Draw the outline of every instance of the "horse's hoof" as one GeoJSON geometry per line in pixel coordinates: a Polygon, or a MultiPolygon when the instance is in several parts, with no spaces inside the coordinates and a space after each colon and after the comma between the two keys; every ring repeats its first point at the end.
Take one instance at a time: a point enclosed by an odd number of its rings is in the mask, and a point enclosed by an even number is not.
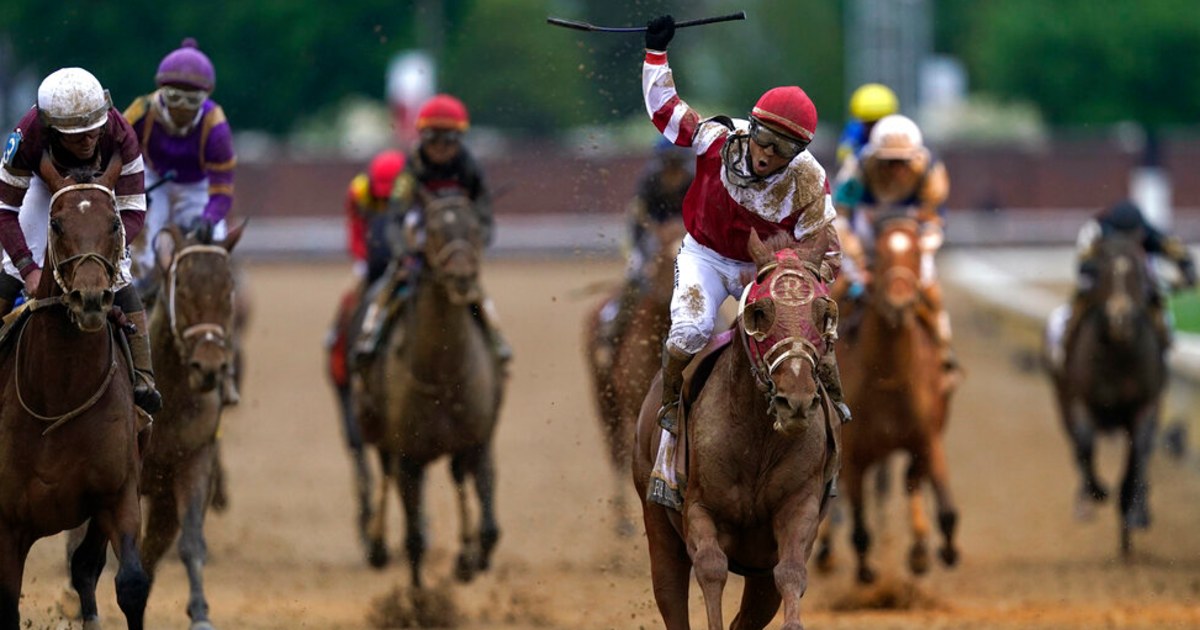
{"type": "Polygon", "coordinates": [[[189,630],[215,630],[215,628],[207,619],[202,621],[195,621],[190,625],[189,630]]]}
{"type": "Polygon", "coordinates": [[[370,566],[376,569],[382,569],[389,563],[389,555],[385,544],[381,541],[372,541],[368,544],[367,555],[367,559],[370,566]]]}
{"type": "Polygon", "coordinates": [[[914,575],[923,575],[928,572],[930,563],[928,551],[923,543],[917,543],[911,548],[909,556],[909,565],[910,569],[914,575]]]}
{"type": "Polygon", "coordinates": [[[1077,521],[1084,522],[1089,522],[1094,520],[1096,511],[1095,508],[1095,502],[1085,497],[1080,496],[1075,503],[1074,516],[1077,521]]]}
{"type": "Polygon", "coordinates": [[[828,574],[832,572],[834,568],[833,556],[830,546],[822,544],[818,550],[816,561],[816,567],[819,573],[824,574],[828,574]]]}
{"type": "Polygon", "coordinates": [[[857,579],[860,584],[873,584],[876,580],[876,573],[871,569],[865,566],[858,569],[857,579]]]}
{"type": "Polygon", "coordinates": [[[1149,527],[1150,523],[1150,519],[1149,510],[1144,506],[1135,506],[1126,513],[1124,519],[1124,524],[1127,529],[1145,529],[1149,527]]]}
{"type": "Polygon", "coordinates": [[[84,621],[83,626],[83,630],[102,630],[101,624],[98,618],[93,618],[84,621]]]}
{"type": "Polygon", "coordinates": [[[940,548],[939,555],[944,565],[948,567],[952,567],[956,566],[959,558],[959,554],[958,550],[949,546],[940,548]]]}
{"type": "Polygon", "coordinates": [[[472,581],[476,573],[476,567],[478,563],[472,559],[471,555],[467,554],[460,554],[457,559],[455,571],[455,578],[459,581],[465,583],[472,581]]]}

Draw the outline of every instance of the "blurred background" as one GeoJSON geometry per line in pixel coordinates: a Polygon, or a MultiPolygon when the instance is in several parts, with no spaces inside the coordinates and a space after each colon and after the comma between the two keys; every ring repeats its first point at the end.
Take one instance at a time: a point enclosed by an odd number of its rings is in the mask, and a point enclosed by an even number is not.
{"type": "MultiPolygon", "coordinates": [[[[545,17],[556,16],[613,26],[638,25],[663,12],[684,19],[746,10],[748,20],[680,31],[670,50],[681,95],[703,113],[743,116],[765,88],[798,83],[815,99],[822,120],[813,151],[828,168],[853,88],[867,81],[885,82],[900,96],[902,111],[916,118],[952,173],[950,243],[1067,242],[1085,214],[1130,193],[1139,198],[1154,220],[1192,239],[1200,234],[1191,212],[1200,205],[1200,181],[1185,175],[1200,153],[1195,115],[1200,109],[1200,14],[1189,0],[1055,0],[826,0],[820,1],[644,0],[600,3],[571,0],[357,0],[332,4],[310,1],[170,3],[133,0],[122,2],[69,2],[48,11],[42,2],[6,2],[0,9],[0,120],[14,122],[33,101],[39,79],[58,67],[77,65],[90,69],[112,93],[118,109],[152,88],[156,63],[186,36],[195,37],[217,67],[216,99],[224,108],[237,135],[239,164],[236,212],[257,218],[328,219],[273,239],[278,249],[337,253],[341,235],[336,219],[345,182],[381,147],[409,145],[414,109],[432,92],[453,92],[469,105],[473,126],[468,140],[500,194],[495,207],[500,219],[525,215],[581,215],[587,226],[622,209],[655,136],[639,97],[641,35],[579,32],[548,26],[545,17]]],[[[501,231],[498,251],[537,245],[501,231]]],[[[575,242],[578,247],[607,247],[612,242],[575,242]]]]}

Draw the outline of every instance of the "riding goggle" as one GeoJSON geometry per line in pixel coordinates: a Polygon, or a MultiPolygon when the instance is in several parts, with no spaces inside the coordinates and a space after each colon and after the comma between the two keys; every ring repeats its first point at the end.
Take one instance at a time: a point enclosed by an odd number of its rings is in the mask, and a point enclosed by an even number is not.
{"type": "Polygon", "coordinates": [[[806,149],[807,143],[793,139],[778,133],[761,124],[757,120],[752,118],[750,122],[749,134],[752,141],[764,148],[771,147],[779,157],[790,160],[795,157],[806,149]]]}
{"type": "Polygon", "coordinates": [[[424,144],[457,144],[461,139],[462,135],[461,131],[441,129],[426,129],[421,131],[421,139],[424,144]]]}
{"type": "Polygon", "coordinates": [[[163,102],[166,106],[176,108],[199,109],[208,97],[208,92],[201,90],[188,90],[169,86],[160,88],[160,92],[163,102]]]}

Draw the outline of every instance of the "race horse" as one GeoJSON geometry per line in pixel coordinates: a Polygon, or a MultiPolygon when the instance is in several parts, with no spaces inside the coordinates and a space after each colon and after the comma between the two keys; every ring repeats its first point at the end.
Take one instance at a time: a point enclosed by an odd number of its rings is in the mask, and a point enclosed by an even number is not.
{"type": "Polygon", "coordinates": [[[584,328],[585,357],[602,430],[607,442],[609,459],[614,471],[613,507],[619,533],[632,535],[634,528],[626,509],[625,499],[634,431],[640,409],[651,382],[661,366],[661,348],[670,325],[670,304],[674,282],[674,262],[686,231],[681,220],[659,224],[653,232],[657,248],[654,255],[646,257],[639,272],[644,284],[631,304],[621,304],[623,287],[615,290],[617,295],[608,295],[586,314],[584,328]],[[602,339],[606,327],[601,322],[603,308],[615,299],[620,308],[630,308],[630,313],[614,315],[629,318],[616,339],[602,339]]]}
{"type": "Polygon", "coordinates": [[[121,160],[113,158],[99,175],[86,168],[60,175],[47,153],[37,170],[52,193],[45,260],[41,281],[23,311],[7,317],[0,362],[0,530],[0,629],[19,629],[19,604],[25,560],[34,541],[88,523],[86,532],[71,557],[70,581],[79,597],[85,630],[99,629],[96,588],[110,544],[120,564],[115,580],[117,600],[130,629],[141,629],[151,582],[140,558],[141,520],[138,490],[149,432],[149,418],[134,410],[131,364],[112,309],[125,241],[114,189],[121,170],[121,160]]]}
{"type": "Polygon", "coordinates": [[[454,576],[465,583],[487,568],[500,534],[494,507],[495,464],[492,441],[504,385],[501,367],[483,330],[478,305],[482,291],[479,280],[483,245],[481,226],[470,201],[463,195],[423,199],[424,242],[408,229],[410,251],[421,251],[424,263],[411,295],[404,296],[404,311],[386,335],[384,344],[367,372],[361,394],[368,404],[358,405],[364,440],[378,451],[382,474],[369,527],[369,561],[375,566],[386,564],[385,525],[387,495],[391,481],[398,486],[405,522],[405,544],[414,588],[422,588],[421,564],[427,547],[423,498],[426,466],[443,456],[450,456],[450,469],[457,492],[461,545],[454,576]],[[473,514],[467,482],[472,481],[478,503],[478,515],[473,514]]]}
{"type": "Polygon", "coordinates": [[[1148,527],[1150,522],[1147,469],[1157,428],[1161,396],[1167,380],[1164,341],[1156,331],[1148,303],[1153,281],[1145,259],[1145,254],[1138,242],[1120,235],[1111,235],[1098,242],[1095,257],[1095,282],[1074,331],[1065,342],[1062,366],[1049,370],[1061,419],[1070,441],[1082,480],[1076,502],[1080,517],[1090,515],[1092,503],[1105,501],[1109,493],[1097,476],[1093,459],[1096,433],[1126,432],[1129,442],[1128,458],[1120,492],[1120,551],[1125,558],[1132,554],[1131,531],[1148,527]]]}
{"type": "MultiPolygon", "coordinates": [[[[917,311],[927,307],[920,296],[921,258],[918,223],[907,216],[882,217],[875,225],[875,243],[869,283],[864,299],[842,307],[844,330],[837,349],[846,400],[855,416],[845,429],[841,488],[850,505],[852,520],[851,540],[857,556],[857,579],[861,584],[874,582],[877,574],[868,561],[871,539],[865,516],[864,481],[871,467],[886,465],[887,456],[900,451],[909,455],[905,484],[913,539],[908,558],[909,569],[915,574],[927,573],[930,563],[927,542],[930,530],[924,503],[924,484],[929,481],[936,500],[938,525],[944,541],[938,555],[946,566],[955,566],[959,553],[955,541],[958,512],[950,487],[943,437],[947,422],[950,396],[929,317],[917,311]]],[[[822,570],[832,567],[832,520],[823,530],[817,559],[822,570]]]]}
{"type": "Polygon", "coordinates": [[[232,337],[236,315],[235,274],[229,255],[245,229],[244,222],[231,229],[223,241],[209,245],[184,236],[178,226],[170,225],[155,238],[155,260],[163,281],[161,298],[153,311],[149,323],[155,369],[165,405],[157,416],[153,446],[145,457],[141,493],[146,497],[147,523],[142,551],[145,565],[153,581],[156,566],[178,534],[178,555],[186,570],[190,587],[187,611],[194,630],[211,629],[202,573],[207,554],[203,528],[217,462],[217,442],[222,409],[219,387],[233,357],[232,337]]]}
{"type": "Polygon", "coordinates": [[[691,365],[685,386],[680,456],[686,459],[682,513],[645,500],[661,432],[657,418],[662,378],[655,378],[640,412],[631,470],[641,500],[648,541],[654,595],[667,630],[688,629],[689,574],[693,569],[704,598],[709,630],[723,629],[722,594],[729,570],[746,577],[739,611],[731,627],[739,630],[765,628],[783,603],[786,630],[801,630],[800,600],[808,585],[806,562],[812,550],[837,464],[840,421],[816,378],[816,365],[836,335],[837,309],[823,280],[829,276],[799,255],[789,234],[774,235],[764,243],[753,232],[748,243],[758,273],[745,289],[734,330],[719,336],[691,365]]]}

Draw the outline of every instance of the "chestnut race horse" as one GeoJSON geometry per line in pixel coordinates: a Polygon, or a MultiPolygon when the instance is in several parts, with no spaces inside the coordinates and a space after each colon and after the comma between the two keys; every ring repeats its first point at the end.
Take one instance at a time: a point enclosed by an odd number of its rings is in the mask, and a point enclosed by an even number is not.
{"type": "MultiPolygon", "coordinates": [[[[855,416],[845,429],[841,488],[850,503],[853,524],[852,541],[857,555],[859,583],[872,583],[877,576],[867,560],[871,540],[864,513],[864,478],[870,468],[884,463],[890,454],[899,451],[909,454],[906,482],[913,539],[909,554],[910,569],[918,575],[927,571],[929,563],[927,541],[930,528],[924,510],[923,482],[930,481],[937,501],[938,523],[945,542],[939,554],[945,565],[954,566],[959,555],[954,540],[958,514],[949,485],[949,475],[943,443],[950,394],[945,386],[936,342],[919,309],[926,307],[920,302],[921,253],[918,245],[919,229],[916,220],[906,217],[888,217],[877,222],[870,286],[863,302],[843,307],[844,322],[858,322],[845,332],[837,348],[846,400],[855,416]]],[[[823,532],[818,558],[824,567],[831,565],[831,526],[823,532]]]]}
{"type": "Polygon", "coordinates": [[[1071,339],[1065,340],[1065,357],[1062,368],[1050,372],[1063,425],[1070,440],[1081,480],[1076,506],[1081,517],[1090,516],[1092,503],[1106,500],[1108,492],[1096,474],[1093,456],[1096,433],[1126,432],[1130,449],[1120,492],[1120,550],[1127,558],[1131,552],[1131,530],[1148,528],[1150,521],[1147,470],[1157,429],[1160,399],[1167,380],[1164,345],[1151,318],[1148,303],[1152,283],[1140,243],[1114,234],[1099,242],[1093,261],[1096,266],[1096,284],[1071,339]]]}
{"type": "Polygon", "coordinates": [[[614,471],[613,507],[619,534],[633,534],[634,527],[627,512],[625,501],[632,444],[637,418],[651,382],[661,366],[661,349],[670,325],[670,303],[674,282],[674,262],[685,232],[682,220],[674,220],[656,226],[654,234],[658,247],[655,254],[646,258],[640,272],[645,286],[631,305],[620,304],[623,287],[616,289],[617,295],[608,295],[587,313],[584,326],[585,357],[593,388],[600,424],[608,445],[610,462],[614,471]],[[601,323],[601,311],[614,299],[623,307],[631,309],[623,331],[616,340],[601,339],[605,327],[601,323]]]}
{"type": "Polygon", "coordinates": [[[157,418],[153,445],[145,459],[141,491],[147,498],[147,525],[143,551],[144,561],[152,579],[160,559],[179,534],[178,554],[187,572],[191,591],[186,609],[194,629],[209,628],[208,605],[204,594],[202,569],[207,556],[203,529],[216,462],[218,432],[222,408],[219,386],[233,356],[231,340],[235,317],[235,274],[229,254],[242,235],[245,222],[231,229],[223,241],[206,245],[187,238],[172,224],[155,238],[155,259],[163,282],[161,298],[154,309],[149,324],[157,380],[165,403],[157,418]]]}
{"type": "Polygon", "coordinates": [[[62,177],[46,155],[38,171],[51,192],[49,233],[43,274],[34,299],[12,326],[0,351],[0,540],[0,629],[15,630],[20,627],[18,606],[26,557],[35,540],[80,526],[90,519],[85,535],[71,557],[71,582],[79,596],[85,629],[100,628],[95,593],[109,543],[121,564],[116,576],[116,597],[131,629],[141,629],[150,583],[139,556],[141,518],[138,489],[148,429],[134,407],[130,364],[110,318],[125,241],[113,188],[120,174],[121,161],[113,158],[99,177],[86,168],[62,177]]]}
{"type": "Polygon", "coordinates": [[[457,559],[456,578],[466,582],[489,567],[491,554],[500,536],[494,509],[495,468],[492,442],[505,380],[475,309],[482,292],[479,282],[483,243],[481,226],[470,201],[463,195],[424,200],[424,242],[420,247],[425,262],[420,279],[364,380],[362,395],[372,397],[370,404],[359,406],[359,417],[365,440],[377,448],[383,475],[376,489],[376,501],[368,533],[371,564],[381,566],[387,560],[384,538],[387,493],[393,480],[398,486],[405,522],[405,544],[414,588],[422,588],[420,568],[427,547],[423,498],[426,466],[443,456],[450,456],[450,468],[457,491],[462,548],[457,559]],[[477,518],[469,501],[468,478],[472,479],[478,502],[477,518]]]}
{"type": "Polygon", "coordinates": [[[825,508],[828,488],[836,469],[840,421],[816,379],[815,366],[836,335],[837,310],[818,268],[800,258],[789,235],[779,234],[765,244],[753,233],[748,246],[757,268],[756,278],[745,290],[736,329],[717,339],[733,337],[729,346],[696,358],[685,390],[684,433],[688,442],[683,513],[644,500],[661,433],[657,419],[662,379],[654,380],[639,416],[632,466],[635,485],[641,498],[649,546],[654,595],[667,629],[688,629],[689,574],[693,569],[703,594],[710,630],[723,629],[722,594],[729,570],[746,577],[739,613],[731,626],[738,629],[765,628],[783,602],[786,630],[802,629],[799,602],[807,587],[807,564],[825,508]]]}

